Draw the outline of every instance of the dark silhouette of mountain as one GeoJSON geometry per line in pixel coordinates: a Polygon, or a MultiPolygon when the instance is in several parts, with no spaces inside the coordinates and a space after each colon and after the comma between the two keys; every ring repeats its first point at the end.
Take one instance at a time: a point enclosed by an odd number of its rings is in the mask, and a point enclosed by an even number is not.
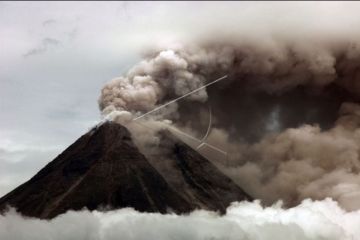
{"type": "Polygon", "coordinates": [[[69,210],[79,210],[85,208],[90,210],[99,209],[112,209],[130,207],[143,212],[157,212],[164,213],[168,212],[185,213],[200,208],[224,212],[226,208],[231,202],[251,199],[248,195],[206,159],[194,150],[179,140],[168,132],[163,135],[169,139],[171,168],[159,172],[138,149],[133,142],[130,133],[125,127],[113,122],[106,122],[93,129],[81,137],[28,181],[18,187],[0,199],[0,210],[4,211],[9,206],[15,207],[23,215],[41,218],[52,218],[69,210]]]}

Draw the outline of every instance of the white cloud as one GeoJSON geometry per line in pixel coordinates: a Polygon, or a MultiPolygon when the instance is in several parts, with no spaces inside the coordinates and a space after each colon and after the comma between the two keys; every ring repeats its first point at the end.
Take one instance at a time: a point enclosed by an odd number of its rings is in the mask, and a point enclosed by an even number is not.
{"type": "Polygon", "coordinates": [[[299,240],[314,239],[333,240],[353,240],[360,239],[360,211],[354,212],[344,212],[333,200],[327,199],[323,201],[313,202],[307,199],[299,206],[286,210],[282,209],[279,204],[264,209],[258,202],[239,202],[228,208],[226,215],[220,216],[213,212],[203,211],[195,211],[188,215],[179,215],[171,214],[163,215],[156,213],[140,213],[128,208],[106,212],[95,211],[91,212],[85,210],[76,212],[70,211],[49,221],[23,217],[17,214],[12,210],[4,216],[0,216],[0,240],[46,240],[50,239],[55,240],[85,239],[90,240],[136,240],[149,239],[166,240],[170,239],[213,240],[237,240],[241,239],[252,240],[299,240]]]}

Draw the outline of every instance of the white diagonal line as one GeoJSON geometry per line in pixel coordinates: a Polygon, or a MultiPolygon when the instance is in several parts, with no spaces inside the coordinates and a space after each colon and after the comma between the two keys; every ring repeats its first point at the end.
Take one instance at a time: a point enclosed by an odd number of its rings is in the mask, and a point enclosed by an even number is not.
{"type": "MultiPolygon", "coordinates": [[[[165,124],[167,128],[171,131],[172,130],[187,137],[200,143],[201,143],[202,146],[205,145],[227,156],[227,152],[224,151],[210,144],[204,142],[202,143],[200,142],[202,141],[180,130],[169,125],[165,124]]],[[[144,127],[156,131],[153,128],[139,122],[133,122],[140,125],[144,127]]],[[[198,147],[197,149],[199,149],[198,147]]]]}
{"type": "Polygon", "coordinates": [[[179,133],[187,137],[200,143],[201,143],[201,140],[198,139],[178,129],[168,125],[167,126],[169,129],[179,133]]]}
{"type": "Polygon", "coordinates": [[[203,145],[207,146],[221,153],[226,156],[227,156],[227,152],[224,151],[210,144],[204,142],[203,145]]]}
{"type": "MultiPolygon", "coordinates": [[[[199,142],[197,149],[199,149],[204,146],[207,146],[227,156],[227,152],[224,151],[212,145],[205,142],[204,142],[206,139],[210,131],[211,121],[211,108],[210,110],[210,124],[208,128],[207,132],[205,136],[202,140],[200,140],[176,128],[167,125],[168,129],[175,131],[189,138],[198,142],[199,142]]],[[[147,115],[152,113],[164,107],[190,95],[201,90],[202,89],[226,78],[227,78],[227,75],[224,76],[219,78],[211,82],[188,93],[170,101],[162,105],[157,107],[150,111],[144,114],[133,119],[133,120],[137,120],[142,118],[147,115]]],[[[152,128],[138,122],[134,122],[150,129],[152,129],[152,128]]]]}
{"type": "Polygon", "coordinates": [[[171,130],[173,130],[187,137],[200,143],[200,145],[196,148],[198,149],[203,146],[205,145],[225,155],[227,155],[227,152],[224,151],[208,143],[204,142],[203,142],[200,140],[184,132],[179,130],[179,129],[169,126],[167,127],[171,130]]]}
{"type": "Polygon", "coordinates": [[[201,90],[202,89],[213,84],[226,78],[227,78],[227,75],[224,76],[213,81],[207,84],[203,85],[203,86],[192,91],[188,93],[170,101],[158,107],[157,107],[150,111],[144,114],[133,119],[133,120],[137,120],[145,116],[162,108],[177,101],[190,95],[201,90]]]}

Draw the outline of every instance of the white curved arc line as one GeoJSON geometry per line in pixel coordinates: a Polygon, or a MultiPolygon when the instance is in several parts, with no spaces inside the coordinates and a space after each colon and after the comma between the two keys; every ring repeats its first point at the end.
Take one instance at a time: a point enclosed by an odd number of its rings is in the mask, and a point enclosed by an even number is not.
{"type": "Polygon", "coordinates": [[[204,142],[207,138],[210,132],[212,123],[212,113],[210,105],[209,107],[209,122],[207,131],[205,135],[202,139],[201,141],[204,142]]]}
{"type": "MultiPolygon", "coordinates": [[[[202,147],[206,145],[213,149],[218,151],[227,156],[227,152],[224,151],[212,145],[205,142],[211,130],[212,118],[211,108],[209,108],[210,116],[208,128],[206,133],[204,137],[200,140],[184,132],[172,127],[168,125],[167,124],[168,128],[174,130],[183,135],[187,136],[187,137],[199,142],[199,144],[196,149],[200,149],[202,147]]],[[[225,76],[219,78],[192,91],[188,93],[170,101],[162,105],[157,107],[152,110],[145,113],[131,120],[137,120],[143,118],[143,117],[164,107],[190,95],[201,90],[202,89],[224,79],[228,77],[227,75],[223,75],[225,76]]],[[[145,127],[151,128],[142,124],[138,123],[141,125],[145,127]]]]}
{"type": "Polygon", "coordinates": [[[205,135],[201,140],[201,144],[198,145],[196,149],[199,149],[205,145],[205,142],[210,132],[212,123],[212,115],[211,108],[209,105],[209,122],[206,134],[205,135]]]}

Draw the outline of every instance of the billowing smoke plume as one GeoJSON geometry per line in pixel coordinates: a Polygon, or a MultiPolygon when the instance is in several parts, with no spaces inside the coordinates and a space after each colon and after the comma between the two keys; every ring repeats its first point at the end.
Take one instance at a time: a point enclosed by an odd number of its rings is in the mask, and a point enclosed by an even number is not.
{"type": "MultiPolygon", "coordinates": [[[[126,125],[130,128],[143,151],[153,154],[162,139],[153,132],[164,129],[171,124],[200,139],[204,133],[208,119],[206,107],[211,106],[213,114],[213,128],[207,141],[229,153],[225,156],[205,146],[200,151],[251,194],[269,204],[273,203],[280,199],[284,200],[286,206],[294,206],[307,198],[316,199],[333,198],[348,210],[360,209],[360,164],[359,160],[360,130],[360,32],[350,27],[360,20],[351,19],[347,22],[335,18],[338,22],[322,23],[324,28],[316,28],[308,22],[309,29],[291,27],[278,24],[260,33],[253,29],[265,30],[257,25],[252,29],[241,26],[195,36],[189,41],[177,44],[157,46],[144,54],[142,61],[130,69],[124,76],[114,79],[102,89],[99,105],[103,115],[126,125]],[[224,75],[228,75],[227,79],[149,115],[138,121],[130,121],[152,109],[224,75]]],[[[197,146],[189,140],[190,145],[197,146]]]]}
{"type": "Polygon", "coordinates": [[[350,240],[359,239],[360,212],[345,212],[335,202],[328,199],[320,202],[305,201],[297,207],[285,210],[278,205],[272,207],[264,208],[256,202],[252,203],[247,202],[235,203],[228,209],[226,215],[220,216],[213,212],[203,211],[195,211],[188,215],[181,215],[169,214],[163,215],[155,213],[140,213],[130,209],[124,209],[107,212],[70,211],[49,221],[29,218],[24,218],[13,211],[9,212],[5,215],[0,215],[0,239],[8,240],[13,239],[21,240],[76,239],[102,240],[123,239],[129,240],[154,239],[190,239],[194,240],[217,239],[244,239],[253,240],[288,239],[317,240],[321,239],[332,240],[350,240]]]}
{"type": "MultiPolygon", "coordinates": [[[[357,133],[359,125],[359,106],[355,103],[340,103],[344,100],[355,101],[360,91],[357,72],[360,54],[356,42],[342,43],[320,43],[303,46],[292,43],[243,43],[239,43],[209,44],[203,47],[193,47],[164,50],[150,54],[140,63],[131,69],[126,76],[113,80],[103,88],[100,100],[100,107],[104,114],[115,113],[120,122],[127,121],[175,97],[180,96],[197,88],[205,83],[225,74],[229,74],[229,79],[215,87],[212,102],[223,101],[223,107],[231,109],[226,113],[216,115],[216,124],[223,132],[225,139],[221,142],[214,131],[209,140],[217,138],[218,143],[228,149],[232,144],[231,168],[224,167],[233,179],[240,179],[239,184],[257,197],[270,202],[283,198],[288,205],[298,203],[305,198],[323,199],[329,195],[351,209],[360,207],[358,203],[360,198],[359,157],[359,138],[357,133]],[[287,125],[299,128],[285,129],[289,117],[302,124],[303,113],[293,110],[293,116],[284,115],[275,119],[274,115],[285,106],[280,96],[290,93],[289,101],[293,95],[294,107],[301,109],[302,98],[330,99],[319,104],[313,99],[306,103],[314,106],[304,113],[316,116],[316,112],[327,108],[331,101],[335,101],[335,107],[330,108],[329,116],[324,116],[324,121],[331,119],[340,106],[340,117],[333,126],[325,131],[315,121],[313,125],[292,126],[291,121],[287,125]],[[233,122],[228,125],[228,119],[248,113],[242,109],[236,109],[237,104],[246,108],[255,107],[247,111],[261,112],[266,110],[266,114],[260,114],[250,121],[263,123],[249,125],[246,121],[233,122]],[[263,92],[270,99],[278,98],[277,102],[266,108],[260,104],[246,106],[242,101],[255,102],[259,92],[263,92]],[[253,133],[263,128],[257,143],[250,144],[245,142],[247,130],[253,133]],[[268,135],[265,126],[272,121],[283,133],[268,135]],[[236,92],[230,99],[222,100],[222,93],[226,93],[229,89],[236,92]],[[232,132],[226,125],[236,129],[232,132]],[[295,94],[301,88],[302,94],[295,94]]],[[[150,116],[159,119],[179,120],[176,124],[186,126],[199,120],[180,108],[175,104],[150,116]]],[[[206,101],[209,95],[203,90],[185,100],[184,106],[193,101],[206,101]]],[[[192,132],[200,132],[195,128],[192,132]]]]}
{"type": "MultiPolygon", "coordinates": [[[[255,144],[232,144],[234,155],[227,163],[231,166],[220,166],[230,176],[253,195],[270,202],[282,199],[289,205],[295,205],[305,198],[322,199],[329,197],[338,200],[340,204],[349,210],[359,209],[360,189],[359,166],[360,168],[359,155],[360,137],[359,133],[360,119],[360,106],[353,103],[344,103],[340,109],[340,116],[334,127],[326,131],[322,131],[318,125],[304,125],[300,127],[287,129],[278,134],[268,135],[255,144]]],[[[226,134],[217,129],[211,137],[226,143],[226,134]]],[[[210,156],[209,152],[204,154],[210,156]]]]}
{"type": "MultiPolygon", "coordinates": [[[[115,111],[128,111],[135,115],[150,110],[172,97],[182,95],[201,86],[207,81],[213,80],[220,76],[229,75],[228,85],[235,84],[238,89],[247,88],[251,90],[259,90],[274,94],[281,94],[297,87],[304,86],[314,91],[320,91],[330,85],[335,84],[354,94],[360,93],[357,71],[360,59],[360,42],[345,41],[347,42],[311,40],[305,44],[290,40],[278,40],[250,41],[236,39],[232,42],[227,41],[219,42],[213,40],[209,43],[204,43],[199,46],[187,46],[150,52],[145,56],[143,61],[131,68],[125,76],[113,80],[103,88],[99,104],[104,114],[115,111]]],[[[199,101],[206,101],[208,96],[204,90],[188,96],[188,100],[199,101]]],[[[176,107],[171,109],[176,111],[176,107]]]]}

